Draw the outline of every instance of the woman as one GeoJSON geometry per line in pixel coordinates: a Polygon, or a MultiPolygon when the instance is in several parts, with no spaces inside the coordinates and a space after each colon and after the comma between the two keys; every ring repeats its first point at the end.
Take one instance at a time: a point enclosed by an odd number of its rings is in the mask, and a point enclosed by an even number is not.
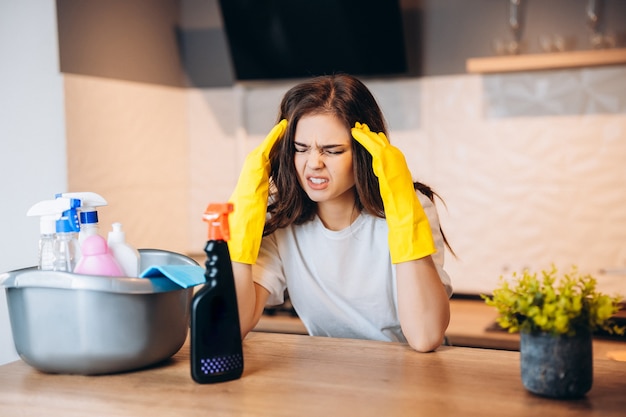
{"type": "Polygon", "coordinates": [[[235,208],[230,220],[231,230],[230,250],[236,282],[242,337],[258,323],[265,306],[283,303],[284,290],[288,289],[292,304],[311,335],[408,342],[416,351],[431,351],[441,344],[449,321],[449,297],[452,291],[449,278],[443,269],[444,240],[429,188],[412,180],[403,155],[387,141],[383,115],[373,96],[363,83],[350,75],[333,75],[311,79],[290,89],[283,98],[277,124],[262,144],[248,156],[231,200],[235,208]]]}

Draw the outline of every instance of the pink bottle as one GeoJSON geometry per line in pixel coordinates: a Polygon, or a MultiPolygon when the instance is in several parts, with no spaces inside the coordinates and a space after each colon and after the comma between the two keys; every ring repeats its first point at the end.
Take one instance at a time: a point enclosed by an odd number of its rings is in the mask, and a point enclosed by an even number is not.
{"type": "Polygon", "coordinates": [[[75,273],[93,275],[118,277],[125,276],[121,268],[109,250],[106,240],[101,235],[93,235],[87,237],[83,242],[81,247],[82,255],[74,270],[75,273]]]}

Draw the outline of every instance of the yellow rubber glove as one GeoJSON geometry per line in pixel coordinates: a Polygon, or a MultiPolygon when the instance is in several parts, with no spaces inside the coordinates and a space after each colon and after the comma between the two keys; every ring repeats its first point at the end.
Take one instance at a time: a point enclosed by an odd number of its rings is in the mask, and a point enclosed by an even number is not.
{"type": "Polygon", "coordinates": [[[374,173],[379,178],[379,185],[389,231],[388,239],[392,263],[396,264],[402,262],[419,259],[434,253],[436,249],[427,217],[414,189],[412,177],[403,154],[399,149],[391,145],[384,133],[377,133],[371,132],[368,126],[357,122],[351,130],[352,135],[372,156],[373,160],[372,164],[374,173]]]}
{"type": "Polygon", "coordinates": [[[266,217],[269,188],[269,179],[270,169],[269,154],[274,145],[283,135],[287,126],[287,120],[282,120],[271,130],[262,143],[247,156],[234,191],[229,200],[234,206],[234,210],[229,218],[230,238],[228,245],[232,261],[249,264],[254,264],[257,258],[262,238],[266,217]]]}

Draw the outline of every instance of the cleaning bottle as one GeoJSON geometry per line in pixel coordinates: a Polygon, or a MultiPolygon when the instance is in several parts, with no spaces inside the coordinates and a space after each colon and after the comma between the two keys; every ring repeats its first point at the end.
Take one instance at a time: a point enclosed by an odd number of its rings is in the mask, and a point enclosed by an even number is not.
{"type": "Polygon", "coordinates": [[[38,256],[38,268],[41,270],[54,270],[54,246],[56,235],[56,219],[52,216],[41,216],[40,221],[40,234],[38,256]]]}
{"type": "Polygon", "coordinates": [[[125,277],[139,277],[140,257],[139,252],[134,247],[127,243],[125,236],[125,232],[122,229],[122,224],[118,222],[112,224],[112,229],[108,234],[108,247],[117,262],[121,267],[125,277]]]}
{"type": "Polygon", "coordinates": [[[76,205],[77,203],[68,198],[57,198],[53,200],[47,200],[41,201],[33,205],[27,212],[27,216],[40,216],[40,232],[38,258],[38,268],[41,270],[53,270],[55,259],[56,224],[57,220],[61,218],[63,212],[71,209],[72,205],[76,205]]]}
{"type": "Polygon", "coordinates": [[[193,298],[191,312],[191,373],[194,380],[199,383],[209,383],[226,381],[240,378],[243,372],[243,353],[234,278],[227,242],[229,235],[228,214],[233,211],[233,206],[230,202],[222,204],[210,204],[202,218],[209,223],[208,240],[205,249],[207,259],[205,263],[206,269],[205,274],[206,282],[193,298]]]}
{"type": "Polygon", "coordinates": [[[119,277],[124,276],[124,272],[110,251],[106,240],[101,236],[96,234],[85,238],[81,247],[82,255],[74,270],[75,273],[93,275],[119,277]]]}
{"type": "Polygon", "coordinates": [[[78,241],[78,234],[80,227],[78,216],[78,207],[80,207],[80,200],[74,199],[70,199],[70,208],[62,212],[61,217],[55,221],[56,235],[54,245],[54,271],[60,271],[73,272],[76,265],[81,255],[80,247],[78,241]]]}
{"type": "Polygon", "coordinates": [[[86,237],[96,234],[99,234],[99,223],[97,207],[105,206],[109,203],[101,196],[94,192],[68,192],[66,193],[58,193],[55,197],[60,197],[80,200],[79,216],[80,228],[78,235],[79,244],[82,245],[86,237]]]}

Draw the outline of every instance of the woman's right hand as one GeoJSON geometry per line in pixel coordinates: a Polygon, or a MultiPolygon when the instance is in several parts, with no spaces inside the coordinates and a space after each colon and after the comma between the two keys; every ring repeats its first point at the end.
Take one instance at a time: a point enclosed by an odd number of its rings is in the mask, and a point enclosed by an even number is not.
{"type": "Polygon", "coordinates": [[[269,188],[269,179],[270,169],[269,154],[276,142],[283,136],[288,124],[287,120],[281,120],[270,132],[261,144],[247,156],[234,191],[229,200],[234,206],[234,210],[229,217],[230,234],[229,249],[232,261],[247,264],[254,264],[257,258],[261,242],[266,216],[269,188]]]}
{"type": "Polygon", "coordinates": [[[252,265],[236,262],[232,262],[233,272],[235,280],[240,326],[242,340],[257,325],[263,313],[266,302],[269,297],[269,291],[253,281],[252,274],[252,265]]]}

